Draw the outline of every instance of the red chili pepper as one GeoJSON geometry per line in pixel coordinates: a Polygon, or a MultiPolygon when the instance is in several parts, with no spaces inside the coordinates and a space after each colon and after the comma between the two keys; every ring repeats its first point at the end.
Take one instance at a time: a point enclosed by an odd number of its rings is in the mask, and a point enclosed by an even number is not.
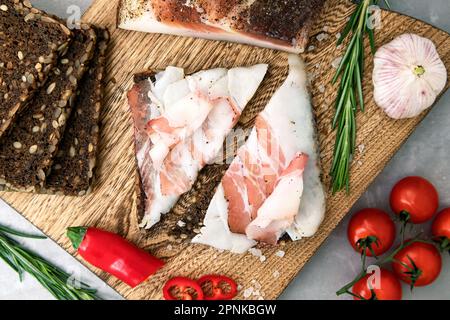
{"type": "Polygon", "coordinates": [[[237,286],[236,282],[232,279],[228,277],[220,275],[206,275],[202,277],[196,282],[203,288],[207,286],[205,284],[209,282],[212,287],[211,289],[212,295],[206,295],[204,290],[205,295],[204,300],[230,300],[237,295],[237,286]],[[225,290],[224,287],[229,287],[229,289],[225,290]]]}
{"type": "Polygon", "coordinates": [[[87,227],[69,227],[67,230],[67,235],[71,241],[73,246],[85,260],[96,267],[113,275],[133,288],[147,279],[165,264],[164,262],[154,257],[144,250],[137,247],[125,239],[118,235],[110,232],[95,228],[87,227]]]}
{"type": "Polygon", "coordinates": [[[165,285],[163,289],[163,295],[166,300],[204,300],[204,295],[201,287],[198,283],[191,279],[186,277],[176,277],[169,280],[165,285]]]}

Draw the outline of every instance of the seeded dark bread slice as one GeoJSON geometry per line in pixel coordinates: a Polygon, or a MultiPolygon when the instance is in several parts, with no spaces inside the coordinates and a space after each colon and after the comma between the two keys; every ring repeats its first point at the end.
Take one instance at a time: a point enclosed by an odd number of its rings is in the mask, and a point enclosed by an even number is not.
{"type": "Polygon", "coordinates": [[[99,121],[103,97],[103,87],[104,73],[106,62],[106,52],[109,39],[109,33],[107,29],[95,28],[97,36],[97,46],[92,60],[87,71],[79,85],[79,92],[74,109],[68,121],[57,155],[54,160],[50,174],[47,178],[44,192],[48,193],[75,196],[82,196],[91,192],[91,185],[94,174],[93,171],[96,164],[96,157],[99,133],[99,121]]]}
{"type": "Polygon", "coordinates": [[[57,61],[58,55],[66,49],[70,40],[71,32],[64,24],[37,9],[32,7],[29,1],[9,0],[0,0],[0,137],[8,129],[18,113],[26,107],[26,103],[45,81],[48,74],[57,61]]]}
{"type": "Polygon", "coordinates": [[[9,190],[25,191],[30,192],[39,190],[43,186],[64,131],[66,121],[69,117],[76,93],[79,79],[80,81],[95,50],[96,38],[95,30],[84,24],[81,29],[73,31],[73,39],[67,51],[60,59],[57,65],[51,72],[45,85],[35,95],[26,108],[17,119],[7,134],[3,135],[0,140],[0,182],[9,190]]]}

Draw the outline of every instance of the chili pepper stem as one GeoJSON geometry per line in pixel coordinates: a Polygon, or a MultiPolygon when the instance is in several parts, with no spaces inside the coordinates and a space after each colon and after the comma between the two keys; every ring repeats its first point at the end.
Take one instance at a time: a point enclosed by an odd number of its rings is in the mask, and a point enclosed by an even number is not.
{"type": "Polygon", "coordinates": [[[67,236],[70,240],[74,249],[78,250],[79,247],[85,236],[87,231],[87,227],[71,227],[67,228],[67,236]]]}

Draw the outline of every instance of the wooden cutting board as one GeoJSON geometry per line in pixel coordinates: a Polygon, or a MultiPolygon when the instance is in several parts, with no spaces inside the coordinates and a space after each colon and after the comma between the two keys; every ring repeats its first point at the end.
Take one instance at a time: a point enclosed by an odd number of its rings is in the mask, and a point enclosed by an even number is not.
{"type": "MultiPolygon", "coordinates": [[[[209,247],[173,242],[167,232],[177,220],[186,218],[186,213],[202,215],[191,208],[197,208],[195,192],[182,199],[172,215],[150,234],[138,229],[134,189],[135,173],[131,123],[126,101],[126,92],[131,86],[133,73],[149,69],[162,69],[169,65],[184,67],[190,72],[213,67],[229,67],[262,63],[270,63],[270,71],[256,97],[247,108],[240,122],[241,126],[250,127],[255,115],[262,110],[272,94],[282,82],[287,73],[286,53],[242,45],[171,36],[147,34],[116,29],[116,0],[96,0],[84,17],[84,21],[108,26],[113,34],[108,56],[106,96],[102,119],[101,144],[97,183],[91,195],[79,198],[13,193],[0,193],[1,197],[67,250],[74,254],[65,235],[65,227],[80,225],[95,226],[117,232],[168,261],[165,268],[139,287],[132,289],[105,273],[91,267],[98,275],[125,297],[131,299],[161,299],[161,287],[169,277],[182,275],[194,278],[207,273],[226,274],[236,279],[243,289],[254,287],[267,299],[275,299],[305,264],[412,132],[425,115],[407,121],[392,121],[374,105],[371,80],[372,60],[367,58],[367,64],[364,91],[366,111],[358,114],[358,143],[362,152],[356,152],[351,174],[351,193],[328,194],[326,218],[318,233],[314,237],[293,243],[288,242],[275,248],[261,248],[266,261],[250,254],[240,255],[217,251],[209,247]],[[275,254],[279,249],[286,253],[282,258],[275,254]]],[[[329,190],[329,173],[335,136],[331,126],[336,90],[330,83],[335,70],[331,63],[344,53],[335,46],[337,36],[352,12],[353,6],[349,1],[329,0],[311,35],[311,50],[302,55],[308,64],[313,100],[318,127],[325,184],[329,190]]],[[[378,46],[405,32],[413,32],[432,39],[450,72],[450,35],[420,21],[391,12],[382,12],[382,29],[375,32],[378,46]]],[[[211,183],[207,172],[200,177],[200,182],[211,183]]],[[[242,289],[238,298],[244,298],[242,289]]]]}

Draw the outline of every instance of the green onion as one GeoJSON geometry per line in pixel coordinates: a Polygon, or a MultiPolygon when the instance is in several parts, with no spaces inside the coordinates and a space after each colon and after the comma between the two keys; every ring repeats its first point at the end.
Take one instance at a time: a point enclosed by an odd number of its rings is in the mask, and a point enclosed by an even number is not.
{"type": "Polygon", "coordinates": [[[70,283],[71,275],[63,271],[29,250],[20,245],[17,241],[11,238],[10,235],[34,239],[46,239],[46,236],[36,235],[32,235],[20,232],[4,226],[0,226],[0,258],[15,271],[19,276],[20,281],[22,281],[24,273],[28,273],[32,276],[58,300],[94,300],[99,299],[96,295],[96,290],[92,289],[85,283],[79,282],[76,287],[70,283]]]}

